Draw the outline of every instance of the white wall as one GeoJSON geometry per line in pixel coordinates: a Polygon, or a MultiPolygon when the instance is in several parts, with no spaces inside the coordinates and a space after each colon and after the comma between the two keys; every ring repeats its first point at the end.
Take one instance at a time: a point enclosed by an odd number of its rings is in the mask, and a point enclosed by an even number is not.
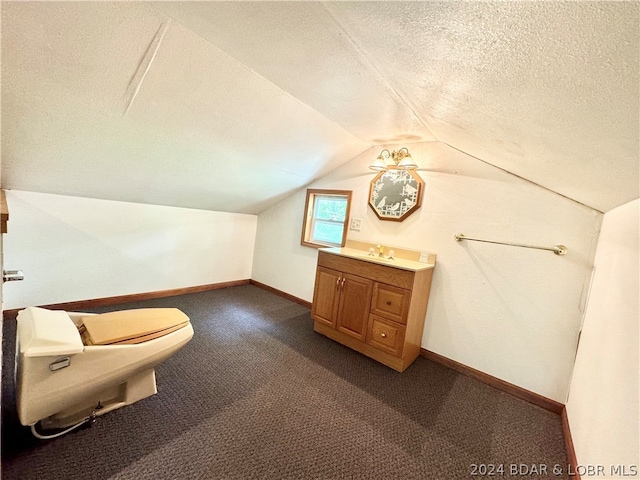
{"type": "Polygon", "coordinates": [[[578,463],[584,465],[603,465],[606,473],[611,474],[610,465],[626,465],[628,474],[630,465],[640,466],[639,423],[639,368],[640,274],[639,270],[640,212],[640,200],[636,200],[605,213],[595,259],[595,271],[571,384],[570,393],[566,408],[578,463]]]}
{"type": "MultiPolygon", "coordinates": [[[[407,145],[423,170],[419,172],[425,182],[425,192],[421,208],[402,223],[378,220],[367,204],[370,181],[375,174],[366,168],[382,148],[370,149],[309,187],[353,190],[351,216],[363,219],[361,232],[348,232],[351,239],[433,252],[438,254],[422,347],[562,403],[566,399],[597,238],[602,214],[486,164],[438,142],[428,142],[407,145]],[[473,242],[456,242],[453,237],[458,232],[475,237],[551,246],[562,243],[568,247],[567,256],[557,256],[551,252],[473,242]]],[[[312,300],[317,250],[299,245],[305,194],[302,189],[259,216],[252,278],[306,300],[312,300]]]]}
{"type": "Polygon", "coordinates": [[[10,211],[10,228],[4,239],[4,262],[7,267],[23,269],[25,281],[4,284],[4,309],[157,291],[250,278],[257,219],[254,215],[238,214],[130,203],[9,190],[7,200],[10,211]]]}

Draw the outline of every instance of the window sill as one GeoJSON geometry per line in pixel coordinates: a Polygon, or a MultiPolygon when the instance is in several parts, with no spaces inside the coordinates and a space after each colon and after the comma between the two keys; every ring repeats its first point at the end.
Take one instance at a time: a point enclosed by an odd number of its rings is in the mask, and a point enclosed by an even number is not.
{"type": "Polygon", "coordinates": [[[304,246],[317,249],[322,248],[340,248],[344,246],[345,245],[328,244],[314,243],[306,241],[301,241],[301,245],[304,246]]]}

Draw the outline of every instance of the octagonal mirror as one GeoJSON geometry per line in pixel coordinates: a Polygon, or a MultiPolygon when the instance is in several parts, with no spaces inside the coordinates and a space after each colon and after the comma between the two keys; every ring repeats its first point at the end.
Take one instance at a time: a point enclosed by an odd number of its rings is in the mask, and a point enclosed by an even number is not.
{"type": "Polygon", "coordinates": [[[369,204],[380,220],[402,221],[420,207],[424,186],[424,182],[416,172],[411,170],[401,170],[391,167],[375,176],[370,183],[369,204]]]}

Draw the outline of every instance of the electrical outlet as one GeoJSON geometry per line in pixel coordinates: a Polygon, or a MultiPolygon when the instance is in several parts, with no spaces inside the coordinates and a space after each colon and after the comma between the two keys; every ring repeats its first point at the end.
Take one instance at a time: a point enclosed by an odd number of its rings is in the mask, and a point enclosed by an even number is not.
{"type": "Polygon", "coordinates": [[[356,231],[360,231],[361,227],[361,219],[357,218],[351,218],[350,227],[350,229],[356,231]]]}

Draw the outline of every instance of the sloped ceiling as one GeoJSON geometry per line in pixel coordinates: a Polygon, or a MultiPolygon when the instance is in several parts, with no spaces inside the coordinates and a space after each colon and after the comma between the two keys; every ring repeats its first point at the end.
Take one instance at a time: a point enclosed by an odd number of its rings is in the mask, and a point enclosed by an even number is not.
{"type": "MultiPolygon", "coordinates": [[[[640,4],[634,2],[451,2],[2,2],[2,187],[128,201],[255,214],[373,146],[438,141],[603,212],[639,197],[639,35],[640,4]]],[[[428,172],[430,159],[418,159],[422,169],[428,172]]]]}

